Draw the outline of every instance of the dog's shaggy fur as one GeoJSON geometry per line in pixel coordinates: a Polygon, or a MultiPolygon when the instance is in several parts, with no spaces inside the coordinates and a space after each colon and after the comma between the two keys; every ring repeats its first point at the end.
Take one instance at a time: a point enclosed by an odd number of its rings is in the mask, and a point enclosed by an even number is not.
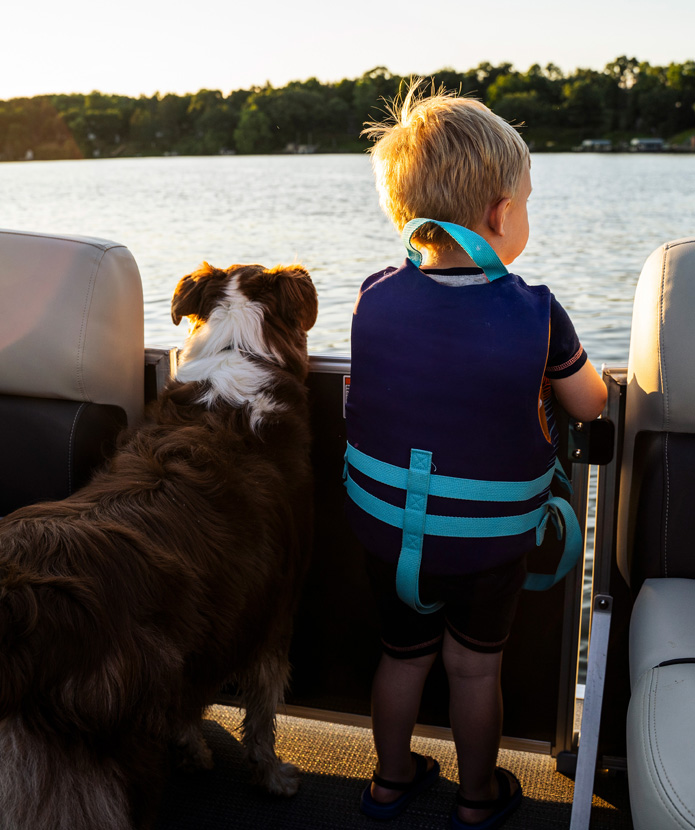
{"type": "Polygon", "coordinates": [[[227,678],[237,681],[245,709],[243,744],[260,780],[272,793],[293,794],[298,786],[298,771],[274,755],[275,711],[285,692],[292,619],[305,566],[311,519],[306,334],[317,318],[316,292],[307,273],[299,266],[269,270],[254,265],[218,270],[206,265],[180,281],[171,305],[176,324],[186,315],[193,324],[176,375],[142,426],[126,434],[111,462],[84,488],[64,501],[24,507],[0,521],[0,829],[5,830],[127,830],[152,826],[165,775],[168,749],[175,743],[195,766],[211,766],[211,757],[199,730],[202,713],[227,678]]]}

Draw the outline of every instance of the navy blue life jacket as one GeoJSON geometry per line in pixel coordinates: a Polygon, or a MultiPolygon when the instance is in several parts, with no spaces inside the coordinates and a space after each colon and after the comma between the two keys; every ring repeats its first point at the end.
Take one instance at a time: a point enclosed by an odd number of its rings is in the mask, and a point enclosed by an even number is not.
{"type": "MultiPolygon", "coordinates": [[[[348,515],[354,531],[366,548],[387,561],[399,561],[399,582],[410,581],[400,596],[423,613],[436,608],[420,604],[416,585],[421,561],[425,573],[448,574],[474,573],[513,560],[533,549],[542,537],[549,513],[562,513],[564,524],[577,521],[566,502],[548,495],[555,468],[555,449],[541,396],[550,332],[550,290],[544,286],[529,286],[519,277],[503,270],[491,283],[455,287],[439,284],[408,259],[399,269],[389,268],[368,278],[362,286],[353,316],[350,394],[346,405],[348,515]],[[407,552],[417,559],[414,576],[400,578],[407,552]]],[[[576,548],[578,526],[571,529],[576,548]]]]}

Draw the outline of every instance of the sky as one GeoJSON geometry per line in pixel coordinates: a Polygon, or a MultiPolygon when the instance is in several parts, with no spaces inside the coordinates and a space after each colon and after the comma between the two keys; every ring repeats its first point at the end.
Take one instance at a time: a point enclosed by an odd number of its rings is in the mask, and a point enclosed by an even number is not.
{"type": "Polygon", "coordinates": [[[313,76],[324,82],[357,77],[379,65],[395,74],[424,76],[446,66],[463,72],[487,60],[494,65],[507,61],[523,72],[533,64],[554,63],[567,73],[578,67],[600,69],[622,54],[660,66],[695,58],[695,0],[559,0],[436,0],[422,3],[409,0],[253,0],[121,0],[114,4],[93,0],[35,0],[31,3],[7,2],[0,17],[0,100],[43,94],[99,91],[130,96],[194,92],[204,88],[229,92],[270,83],[277,87],[313,76]]]}

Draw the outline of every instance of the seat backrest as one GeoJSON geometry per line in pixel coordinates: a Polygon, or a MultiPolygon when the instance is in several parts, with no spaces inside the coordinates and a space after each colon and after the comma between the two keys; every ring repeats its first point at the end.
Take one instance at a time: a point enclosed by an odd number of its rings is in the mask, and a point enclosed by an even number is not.
{"type": "Polygon", "coordinates": [[[126,423],[133,425],[142,417],[144,402],[144,311],[140,274],[131,253],[122,245],[100,239],[0,230],[0,308],[2,312],[0,343],[0,516],[29,501],[64,497],[85,482],[91,468],[102,460],[102,451],[126,423]]]}
{"type": "Polygon", "coordinates": [[[626,420],[622,455],[617,537],[618,566],[635,594],[646,577],[695,577],[695,396],[695,237],[667,243],[652,253],[645,263],[637,285],[632,322],[626,393],[626,420]]]}
{"type": "Polygon", "coordinates": [[[140,275],[132,255],[125,246],[104,240],[0,230],[0,304],[3,322],[0,328],[0,393],[93,402],[121,406],[126,412],[130,424],[142,416],[144,363],[144,312],[140,275]]]}

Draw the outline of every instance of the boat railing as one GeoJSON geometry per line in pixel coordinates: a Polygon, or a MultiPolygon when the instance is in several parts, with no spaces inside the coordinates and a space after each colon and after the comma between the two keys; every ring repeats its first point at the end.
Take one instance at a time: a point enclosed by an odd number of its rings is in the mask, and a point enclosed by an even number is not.
{"type": "MultiPolygon", "coordinates": [[[[574,489],[570,501],[591,546],[575,570],[549,592],[525,592],[521,600],[515,629],[506,650],[503,671],[505,714],[502,748],[554,755],[559,771],[574,776],[581,733],[593,732],[595,725],[586,721],[587,710],[578,692],[581,656],[586,650],[587,613],[593,615],[597,595],[619,592],[622,581],[615,564],[615,518],[617,511],[619,452],[624,411],[625,370],[608,368],[603,373],[609,390],[607,406],[600,420],[587,424],[577,422],[556,408],[560,440],[559,455],[574,489]],[[598,465],[598,487],[590,487],[593,467],[598,465]],[[579,726],[584,709],[584,727],[579,726]]],[[[312,563],[300,608],[292,650],[293,680],[286,710],[292,715],[369,727],[371,677],[379,655],[376,618],[362,563],[363,553],[347,526],[343,514],[344,495],[345,407],[350,385],[350,361],[346,355],[310,355],[309,383],[314,441],[313,460],[316,479],[315,542],[312,563]]],[[[445,678],[441,667],[435,667],[423,700],[417,733],[437,737],[450,737],[445,678]]],[[[157,396],[174,370],[177,349],[146,349],[146,400],[157,396]]],[[[597,752],[602,767],[625,768],[624,729],[609,729],[597,752]]],[[[614,678],[609,670],[613,724],[623,723],[628,697],[614,692],[624,678],[621,671],[614,678]]],[[[537,556],[532,568],[552,570],[560,547],[551,537],[537,556]]],[[[617,639],[617,648],[626,650],[626,643],[617,639]]],[[[627,657],[615,653],[617,665],[627,657]]]]}

